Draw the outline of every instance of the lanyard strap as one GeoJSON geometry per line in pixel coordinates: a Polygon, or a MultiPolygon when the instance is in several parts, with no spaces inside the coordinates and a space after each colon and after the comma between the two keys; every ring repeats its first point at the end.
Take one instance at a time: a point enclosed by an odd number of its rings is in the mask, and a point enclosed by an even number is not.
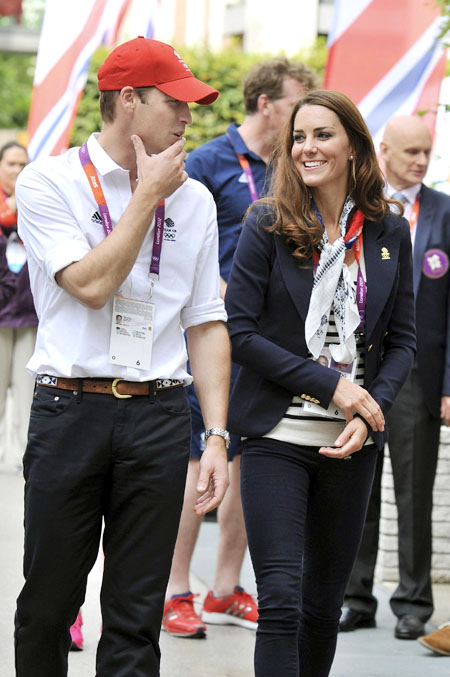
{"type": "MultiPolygon", "coordinates": [[[[352,248],[354,252],[358,267],[356,286],[356,299],[360,320],[360,324],[357,329],[360,331],[364,330],[366,310],[367,286],[361,271],[360,263],[360,259],[362,247],[362,233],[361,231],[353,241],[352,248]]],[[[319,262],[319,253],[314,249],[313,254],[314,274],[316,270],[319,262]]]]}
{"type": "Polygon", "coordinates": [[[419,214],[420,206],[420,191],[416,198],[413,206],[410,213],[409,218],[410,231],[413,232],[417,224],[419,214]]]}
{"type": "MultiPolygon", "coordinates": [[[[364,220],[363,214],[359,210],[352,216],[349,227],[344,239],[346,250],[353,249],[358,268],[356,287],[356,300],[360,319],[360,323],[357,329],[360,331],[364,330],[366,310],[367,286],[361,271],[360,262],[360,258],[362,249],[363,235],[362,231],[364,220]]],[[[325,225],[321,215],[314,201],[312,207],[320,222],[325,231],[325,225]]],[[[314,248],[313,255],[314,272],[316,270],[319,262],[319,253],[314,248]]]]}
{"type": "Polygon", "coordinates": [[[160,266],[162,246],[164,225],[165,209],[165,204],[164,200],[161,200],[155,212],[155,222],[152,253],[150,268],[150,273],[155,279],[159,279],[160,266]]]}
{"type": "MultiPolygon", "coordinates": [[[[112,224],[110,214],[100,182],[97,171],[92,162],[89,153],[86,142],[79,148],[79,156],[81,164],[86,175],[101,216],[104,233],[106,238],[112,231],[112,224]]],[[[154,279],[158,280],[159,276],[165,214],[165,203],[162,199],[155,212],[155,225],[153,239],[153,244],[150,268],[150,274],[153,278],[152,287],[154,279]]]]}
{"type": "Polygon", "coordinates": [[[79,155],[80,161],[87,178],[96,202],[98,206],[102,222],[105,237],[109,235],[112,231],[112,226],[110,214],[102,188],[99,179],[97,171],[90,158],[86,142],[79,148],[79,155]]]}
{"type": "Polygon", "coordinates": [[[259,195],[251,168],[248,159],[243,155],[236,150],[235,146],[231,137],[227,131],[227,137],[235,153],[241,167],[246,177],[252,203],[258,199],[259,195]]]}

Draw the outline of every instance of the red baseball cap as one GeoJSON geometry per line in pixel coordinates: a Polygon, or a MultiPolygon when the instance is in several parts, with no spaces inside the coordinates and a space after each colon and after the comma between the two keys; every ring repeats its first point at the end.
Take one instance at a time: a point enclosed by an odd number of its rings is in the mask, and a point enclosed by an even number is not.
{"type": "Polygon", "coordinates": [[[98,71],[98,87],[99,91],[121,90],[124,86],[130,86],[134,88],[153,86],[174,99],[185,102],[194,102],[204,105],[211,104],[218,98],[219,92],[196,78],[178,53],[170,45],[141,36],[124,43],[113,50],[98,71]]]}

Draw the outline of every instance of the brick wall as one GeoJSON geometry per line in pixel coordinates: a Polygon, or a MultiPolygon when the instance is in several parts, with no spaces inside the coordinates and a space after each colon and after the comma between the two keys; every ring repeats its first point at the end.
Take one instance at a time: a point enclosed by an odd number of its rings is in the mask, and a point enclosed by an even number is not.
{"type": "MultiPolygon", "coordinates": [[[[434,503],[433,514],[433,543],[432,578],[435,583],[450,583],[450,428],[442,427],[441,432],[439,456],[433,499],[434,503]]],[[[376,573],[376,579],[380,581],[396,581],[398,577],[397,542],[397,511],[395,503],[392,473],[388,451],[386,448],[382,484],[382,500],[379,549],[376,573]]]]}

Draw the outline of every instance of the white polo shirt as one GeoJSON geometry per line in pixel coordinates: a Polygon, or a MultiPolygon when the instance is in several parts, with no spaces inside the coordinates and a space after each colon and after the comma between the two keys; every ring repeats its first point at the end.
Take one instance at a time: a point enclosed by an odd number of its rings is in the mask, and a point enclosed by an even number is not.
{"type": "MultiPolygon", "coordinates": [[[[62,155],[38,160],[30,164],[21,172],[16,188],[19,218],[18,229],[27,251],[31,285],[39,323],[35,351],[27,365],[29,373],[71,377],[118,377],[135,381],[144,381],[157,378],[178,378],[187,384],[193,381],[186,369],[187,354],[183,330],[210,321],[226,321],[227,316],[219,292],[218,239],[215,203],[209,191],[199,182],[189,179],[165,201],[165,223],[160,268],[160,279],[155,284],[152,301],[156,305],[151,366],[149,372],[113,364],[109,359],[109,346],[112,317],[112,299],[100,310],[91,310],[56,284],[55,274],[68,265],[81,259],[105,238],[96,202],[80,162],[77,148],[72,148],[62,155]]],[[[132,196],[128,171],[117,165],[100,146],[94,134],[88,140],[89,154],[99,176],[114,226],[122,215],[132,196]]],[[[121,295],[134,299],[149,301],[149,268],[153,242],[154,220],[153,220],[131,272],[121,287],[121,295]]]]}

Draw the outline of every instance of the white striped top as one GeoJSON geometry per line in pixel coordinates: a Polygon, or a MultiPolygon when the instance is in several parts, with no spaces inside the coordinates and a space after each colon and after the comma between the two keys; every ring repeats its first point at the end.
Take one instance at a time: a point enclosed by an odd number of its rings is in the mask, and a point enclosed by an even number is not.
{"type": "MultiPolygon", "coordinates": [[[[311,407],[310,403],[295,395],[284,416],[274,428],[263,436],[265,437],[304,446],[333,446],[336,439],[345,427],[345,420],[331,415],[322,416],[317,414],[317,407],[311,407]],[[309,411],[309,409],[316,409],[316,411],[309,411]]],[[[358,358],[354,380],[356,384],[363,386],[364,382],[364,345],[365,339],[363,333],[356,333],[355,337],[357,342],[358,358]]],[[[339,342],[337,330],[334,319],[334,312],[331,308],[328,329],[324,346],[339,342]]],[[[355,287],[358,273],[358,265],[355,260],[349,267],[355,287]]],[[[365,281],[366,275],[363,252],[361,250],[360,262],[361,272],[365,281]]],[[[312,359],[312,355],[307,356],[312,359]]]]}

